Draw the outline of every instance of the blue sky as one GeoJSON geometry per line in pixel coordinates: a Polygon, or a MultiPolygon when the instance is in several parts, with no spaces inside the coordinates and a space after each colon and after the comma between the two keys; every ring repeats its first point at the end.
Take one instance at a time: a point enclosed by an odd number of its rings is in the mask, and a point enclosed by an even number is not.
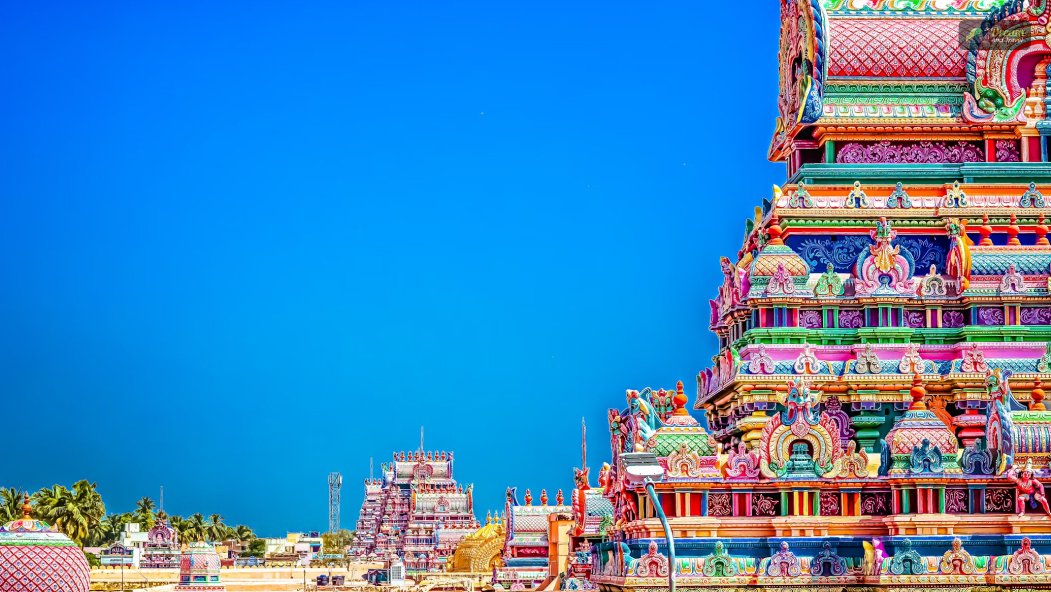
{"type": "Polygon", "coordinates": [[[216,512],[267,535],[326,527],[328,472],[344,474],[343,525],[355,521],[371,456],[377,464],[417,445],[422,424],[428,449],[456,451],[456,477],[475,486],[477,514],[502,506],[506,486],[569,490],[580,455],[580,419],[587,418],[591,465],[609,457],[606,408],[623,406],[625,388],[686,386],[692,405],[696,375],[717,351],[707,328],[707,308],[720,280],[718,257],[739,250],[744,219],[784,176],[784,167],[764,160],[776,113],[778,28],[777,3],[749,10],[744,21],[719,24],[709,2],[544,2],[510,3],[410,2],[8,4],[0,8],[0,368],[8,455],[0,468],[0,485],[33,488],[85,478],[97,481],[110,511],[124,511],[163,485],[169,513],[216,512]]]}

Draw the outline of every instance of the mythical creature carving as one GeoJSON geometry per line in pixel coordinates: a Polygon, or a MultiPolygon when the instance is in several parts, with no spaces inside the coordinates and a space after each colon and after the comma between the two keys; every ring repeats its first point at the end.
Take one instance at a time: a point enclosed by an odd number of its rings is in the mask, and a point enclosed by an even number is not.
{"type": "Polygon", "coordinates": [[[657,543],[651,540],[648,547],[648,552],[639,559],[636,570],[637,577],[667,577],[669,573],[669,564],[666,556],[658,552],[657,543]]]}
{"type": "Polygon", "coordinates": [[[1038,371],[1042,373],[1047,373],[1051,367],[1051,342],[1046,343],[1046,350],[1045,352],[1038,361],[1037,366],[1038,371]]]}
{"type": "Polygon", "coordinates": [[[811,575],[821,577],[844,576],[847,572],[845,561],[832,550],[830,542],[823,542],[823,549],[811,560],[811,575]]]}
{"type": "Polygon", "coordinates": [[[966,233],[966,220],[950,218],[945,220],[945,228],[950,241],[950,245],[946,261],[946,274],[953,278],[957,283],[959,292],[969,287],[971,272],[971,242],[966,233]]]}
{"type": "Polygon", "coordinates": [[[1014,575],[1039,575],[1047,572],[1047,568],[1044,560],[1041,555],[1031,548],[1031,541],[1028,537],[1024,537],[1021,542],[1021,548],[1015,551],[1008,561],[1007,566],[1007,573],[1014,575]]]}
{"type": "Polygon", "coordinates": [[[955,537],[952,543],[952,548],[944,553],[939,565],[939,569],[942,574],[962,575],[973,574],[976,570],[974,562],[970,554],[962,548],[961,538],[955,537]]]}
{"type": "Polygon", "coordinates": [[[789,545],[787,541],[780,542],[780,550],[772,555],[768,564],[766,574],[766,576],[787,578],[792,577],[797,577],[801,575],[800,561],[793,552],[789,550],[789,545]]]}
{"type": "Polygon", "coordinates": [[[900,247],[891,245],[898,233],[892,229],[891,224],[885,217],[881,217],[875,230],[870,231],[870,237],[875,243],[869,247],[869,253],[862,253],[855,265],[856,291],[859,296],[867,296],[875,294],[902,295],[915,294],[916,289],[912,274],[912,265],[908,259],[902,255],[900,247]]]}
{"type": "Polygon", "coordinates": [[[891,559],[889,570],[892,575],[920,575],[926,573],[926,568],[922,559],[918,552],[912,549],[912,540],[905,538],[902,543],[902,549],[897,552],[891,559]]]}
{"type": "Polygon", "coordinates": [[[996,474],[1002,474],[1007,468],[1014,463],[1014,442],[1013,438],[1014,426],[1010,411],[1012,407],[1020,407],[1010,390],[1009,380],[1012,374],[1010,371],[1003,371],[999,368],[990,369],[986,366],[986,375],[985,384],[987,393],[990,399],[990,405],[986,421],[986,433],[988,448],[993,454],[993,458],[996,462],[996,474]]]}
{"type": "Polygon", "coordinates": [[[784,401],[786,410],[770,419],[764,426],[760,436],[759,452],[761,473],[768,478],[785,477],[789,472],[798,473],[810,472],[819,476],[828,475],[833,478],[843,451],[839,436],[838,429],[827,413],[818,413],[815,407],[816,398],[806,380],[788,382],[789,390],[784,401]]]}

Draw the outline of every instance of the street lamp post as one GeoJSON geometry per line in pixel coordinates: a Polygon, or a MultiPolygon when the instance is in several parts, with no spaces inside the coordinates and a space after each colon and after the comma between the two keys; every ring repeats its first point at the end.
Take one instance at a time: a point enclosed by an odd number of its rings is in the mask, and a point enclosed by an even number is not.
{"type": "Polygon", "coordinates": [[[669,567],[668,580],[669,592],[675,592],[675,585],[674,576],[676,565],[674,539],[673,534],[659,499],[656,495],[653,485],[656,481],[662,480],[664,476],[664,468],[660,466],[655,454],[651,452],[628,452],[619,454],[619,459],[629,483],[636,485],[643,485],[654,509],[664,529],[669,551],[669,567]]]}

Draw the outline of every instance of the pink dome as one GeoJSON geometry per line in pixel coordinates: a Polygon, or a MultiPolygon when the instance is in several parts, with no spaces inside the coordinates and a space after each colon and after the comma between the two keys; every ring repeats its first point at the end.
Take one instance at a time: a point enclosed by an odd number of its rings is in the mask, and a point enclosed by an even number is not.
{"type": "Polygon", "coordinates": [[[29,515],[28,495],[25,504],[24,517],[0,527],[0,592],[88,592],[90,585],[90,569],[82,549],[65,535],[57,531],[44,522],[31,519],[29,515]]]}

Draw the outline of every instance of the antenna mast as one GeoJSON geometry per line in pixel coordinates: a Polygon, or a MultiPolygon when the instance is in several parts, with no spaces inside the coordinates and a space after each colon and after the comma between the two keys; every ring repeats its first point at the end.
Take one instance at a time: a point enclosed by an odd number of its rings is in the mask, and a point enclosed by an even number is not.
{"type": "Polygon", "coordinates": [[[585,419],[583,416],[582,419],[582,470],[587,470],[586,455],[586,426],[585,419]]]}
{"type": "Polygon", "coordinates": [[[334,472],[329,475],[328,481],[329,487],[329,532],[333,533],[339,530],[340,520],[340,495],[342,480],[341,473],[334,472]]]}
{"type": "Polygon", "coordinates": [[[160,506],[159,510],[163,513],[164,503],[163,486],[160,486],[160,506]]]}

